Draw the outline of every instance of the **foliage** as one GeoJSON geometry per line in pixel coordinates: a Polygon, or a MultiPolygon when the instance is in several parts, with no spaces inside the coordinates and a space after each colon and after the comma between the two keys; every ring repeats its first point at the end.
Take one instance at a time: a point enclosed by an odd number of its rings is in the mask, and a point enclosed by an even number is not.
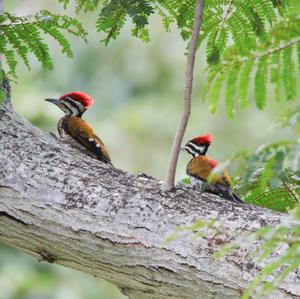
{"type": "MultiPolygon", "coordinates": [[[[263,241],[262,245],[257,249],[257,253],[259,253],[257,260],[259,262],[267,262],[273,253],[277,252],[280,247],[285,249],[283,251],[276,259],[264,266],[259,275],[254,278],[247,288],[246,292],[243,294],[242,299],[247,299],[254,295],[257,297],[261,298],[266,296],[275,290],[280,283],[284,281],[288,274],[298,268],[300,264],[300,256],[299,252],[300,244],[300,225],[298,224],[289,226],[282,224],[274,228],[272,227],[266,227],[255,232],[256,239],[263,241]]],[[[299,214],[300,210],[298,206],[297,213],[299,214]]],[[[300,220],[299,215],[298,216],[297,220],[300,220]]]]}
{"type": "Polygon", "coordinates": [[[286,212],[291,209],[295,207],[297,203],[300,204],[300,178],[299,173],[294,173],[285,169],[281,171],[281,173],[278,177],[271,175],[272,173],[269,168],[270,164],[272,167],[276,166],[276,160],[271,160],[271,164],[269,162],[263,170],[267,175],[267,176],[259,175],[256,173],[252,176],[247,185],[243,183],[243,187],[239,187],[239,192],[242,196],[246,202],[271,209],[275,211],[286,212]],[[276,181],[277,179],[276,186],[272,186],[272,181],[276,181]],[[270,175],[268,181],[265,179],[270,175]]]}
{"type": "MultiPolygon", "coordinates": [[[[96,27],[98,31],[104,32],[107,36],[102,41],[107,45],[111,39],[115,39],[119,35],[121,30],[124,26],[127,18],[129,15],[135,27],[132,30],[132,35],[137,37],[146,42],[150,41],[148,29],[147,28],[149,16],[155,12],[150,1],[144,0],[137,1],[133,0],[113,0],[109,1],[104,1],[104,6],[100,10],[99,16],[96,23],[96,27]]],[[[100,0],[76,0],[76,10],[78,13],[82,10],[86,12],[96,10],[100,5],[100,0]]],[[[65,8],[69,5],[69,0],[58,0],[63,3],[65,8]]]]}
{"type": "Polygon", "coordinates": [[[256,246],[256,250],[250,254],[249,258],[252,260],[254,259],[256,264],[265,265],[260,272],[251,282],[241,297],[242,299],[255,298],[265,298],[273,292],[285,279],[290,273],[299,267],[300,263],[300,205],[297,205],[290,213],[292,217],[288,217],[289,222],[283,222],[274,227],[268,226],[264,227],[249,235],[238,238],[233,242],[222,247],[215,255],[216,258],[220,258],[232,251],[238,249],[243,246],[248,246],[251,244],[259,242],[260,246],[256,246]]]}
{"type": "MultiPolygon", "coordinates": [[[[225,89],[225,103],[227,114],[231,118],[234,114],[237,106],[244,108],[248,107],[253,97],[257,108],[261,110],[266,107],[267,91],[268,84],[273,84],[275,88],[275,97],[279,99],[294,100],[296,95],[296,79],[298,70],[295,66],[296,56],[300,57],[300,26],[299,22],[300,4],[297,0],[206,0],[200,35],[199,47],[205,40],[208,66],[208,83],[206,87],[206,95],[210,102],[210,110],[215,113],[222,89],[225,89]]],[[[170,31],[171,25],[175,22],[183,39],[187,41],[190,37],[194,18],[195,0],[151,0],[136,1],[130,0],[117,0],[105,1],[100,9],[100,1],[92,0],[87,1],[76,0],[76,12],[94,10],[99,9],[100,13],[97,22],[97,30],[106,34],[103,41],[107,44],[118,36],[128,17],[133,21],[134,27],[132,34],[147,42],[150,38],[147,26],[151,15],[155,12],[161,16],[163,25],[166,31],[170,31]]],[[[66,7],[70,0],[60,0],[66,7]]]]}
{"type": "Polygon", "coordinates": [[[29,70],[30,69],[29,56],[31,52],[41,64],[43,68],[48,70],[53,68],[53,63],[49,52],[49,48],[47,44],[44,40],[43,34],[50,36],[58,42],[61,48],[61,51],[69,57],[73,56],[70,43],[65,36],[66,33],[85,39],[87,34],[80,23],[77,19],[62,15],[53,14],[45,9],[36,14],[31,16],[16,16],[7,12],[3,12],[0,16],[0,31],[1,35],[0,42],[0,54],[3,54],[5,58],[9,69],[7,73],[17,78],[16,69],[18,62],[17,54],[29,70]]]}
{"type": "Polygon", "coordinates": [[[235,114],[235,107],[245,108],[249,106],[253,97],[256,106],[260,111],[266,107],[266,100],[268,96],[272,96],[279,100],[285,99],[289,101],[295,100],[297,76],[300,68],[296,68],[298,54],[298,64],[300,64],[299,56],[300,42],[300,3],[296,1],[286,1],[285,8],[281,15],[276,18],[272,18],[272,25],[267,31],[263,30],[263,34],[258,37],[255,48],[250,39],[239,43],[243,46],[236,44],[224,50],[224,54],[222,60],[214,62],[208,67],[208,83],[206,88],[207,92],[206,94],[210,102],[210,110],[215,113],[217,110],[217,103],[220,97],[220,92],[224,87],[225,91],[225,99],[227,115],[231,117],[235,114]],[[274,94],[267,95],[267,87],[271,83],[274,87],[274,94]]]}
{"type": "Polygon", "coordinates": [[[188,177],[183,178],[180,182],[181,184],[186,185],[190,185],[191,183],[191,179],[188,177]]]}
{"type": "MultiPolygon", "coordinates": [[[[230,42],[230,38],[245,54],[256,47],[256,36],[263,38],[266,34],[266,27],[276,21],[278,13],[286,6],[285,1],[277,1],[265,0],[261,1],[255,0],[251,2],[243,0],[234,1],[230,0],[206,0],[200,37],[200,42],[207,41],[208,60],[212,62],[218,61],[222,53],[230,42]]],[[[120,34],[120,29],[124,26],[126,18],[130,17],[135,25],[135,29],[139,31],[143,29],[148,25],[150,16],[155,12],[161,16],[164,28],[169,31],[172,23],[176,23],[184,40],[189,39],[194,19],[195,0],[184,0],[180,1],[168,0],[144,0],[140,1],[126,0],[105,0],[101,9],[98,21],[98,31],[102,31],[107,34],[105,42],[109,42],[111,38],[115,38],[120,34]]],[[[85,12],[100,9],[100,0],[76,0],[76,12],[85,11],[85,12]]],[[[66,8],[70,0],[59,0],[66,8]]]]}
{"type": "Polygon", "coordinates": [[[238,193],[243,197],[246,202],[269,208],[278,211],[284,212],[295,207],[295,205],[300,203],[300,174],[299,170],[300,156],[300,140],[299,136],[300,110],[300,105],[286,112],[277,123],[275,129],[288,127],[294,129],[296,140],[292,141],[287,140],[263,145],[257,149],[255,153],[251,155],[247,155],[242,166],[240,168],[241,177],[239,183],[238,193]]]}
{"type": "MultiPolygon", "coordinates": [[[[219,250],[215,252],[213,257],[219,259],[241,248],[249,248],[253,243],[256,251],[251,251],[244,257],[254,262],[258,266],[263,265],[262,269],[256,277],[251,282],[243,293],[241,299],[256,298],[267,298],[285,279],[290,273],[299,267],[300,263],[300,204],[290,211],[290,216],[286,218],[287,222],[284,221],[274,227],[270,226],[266,226],[252,233],[245,234],[241,235],[231,242],[221,246],[219,250]]],[[[188,225],[177,227],[165,240],[164,245],[168,244],[173,241],[179,238],[186,233],[192,233],[194,239],[203,238],[207,239],[220,234],[224,234],[225,230],[222,223],[217,226],[216,220],[212,219],[209,221],[198,220],[188,225]]]]}
{"type": "MultiPolygon", "coordinates": [[[[225,104],[228,117],[233,117],[237,106],[243,108],[248,107],[253,97],[258,109],[264,109],[266,105],[267,91],[268,84],[274,84],[276,99],[295,100],[297,75],[299,68],[295,67],[296,56],[300,57],[300,28],[299,23],[300,5],[298,0],[249,0],[206,0],[201,29],[199,47],[205,40],[208,66],[208,80],[206,97],[210,98],[210,111],[216,112],[222,89],[225,89],[225,104]]],[[[163,25],[168,32],[174,22],[180,31],[183,39],[188,40],[190,36],[194,18],[195,0],[144,0],[140,1],[126,0],[108,0],[104,1],[94,0],[75,0],[77,13],[98,10],[99,14],[96,24],[96,29],[106,35],[103,41],[106,45],[111,39],[116,39],[129,17],[134,25],[131,34],[147,42],[151,39],[147,28],[151,17],[155,12],[161,16],[163,25]]],[[[6,58],[10,73],[16,77],[17,53],[29,69],[28,53],[32,52],[47,70],[53,66],[48,47],[41,36],[41,32],[51,36],[58,41],[66,55],[72,56],[71,48],[62,31],[66,31],[72,34],[85,38],[86,33],[79,22],[75,19],[60,15],[54,15],[47,11],[43,11],[34,16],[24,17],[17,17],[7,13],[2,13],[0,29],[3,37],[0,41],[0,51],[6,58]]],[[[70,0],[59,0],[66,9],[70,0]]]]}

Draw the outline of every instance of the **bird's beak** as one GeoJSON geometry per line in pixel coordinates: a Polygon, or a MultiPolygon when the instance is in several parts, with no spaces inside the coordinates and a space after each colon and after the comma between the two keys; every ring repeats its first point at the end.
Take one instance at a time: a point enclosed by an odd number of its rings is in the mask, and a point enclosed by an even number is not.
{"type": "Polygon", "coordinates": [[[61,104],[60,100],[58,99],[54,99],[48,98],[44,100],[52,103],[58,106],[61,104]]]}

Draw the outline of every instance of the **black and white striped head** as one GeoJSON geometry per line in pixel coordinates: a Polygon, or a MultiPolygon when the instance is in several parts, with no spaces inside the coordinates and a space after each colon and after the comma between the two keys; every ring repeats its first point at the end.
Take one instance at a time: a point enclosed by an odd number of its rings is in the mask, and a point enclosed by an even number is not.
{"type": "Polygon", "coordinates": [[[90,96],[84,93],[79,91],[74,91],[76,92],[72,92],[65,94],[58,99],[44,99],[58,106],[64,112],[66,116],[76,116],[81,117],[82,115],[88,108],[92,106],[94,101],[93,100],[90,96]]]}
{"type": "Polygon", "coordinates": [[[202,156],[200,155],[205,156],[206,152],[207,152],[208,148],[213,140],[213,136],[211,134],[207,134],[192,139],[187,142],[183,147],[181,147],[182,150],[187,152],[193,156],[193,157],[202,156]]]}

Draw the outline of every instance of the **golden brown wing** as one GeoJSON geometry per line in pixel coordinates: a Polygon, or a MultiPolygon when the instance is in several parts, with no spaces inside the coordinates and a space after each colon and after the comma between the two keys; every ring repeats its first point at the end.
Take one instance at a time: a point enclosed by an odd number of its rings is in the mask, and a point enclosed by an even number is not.
{"type": "Polygon", "coordinates": [[[97,156],[99,160],[100,160],[106,163],[110,163],[111,161],[110,157],[107,150],[104,145],[100,138],[95,134],[93,130],[89,124],[79,117],[69,117],[63,122],[63,126],[65,130],[69,135],[86,148],[97,156]]]}
{"type": "MultiPolygon", "coordinates": [[[[245,203],[236,193],[231,191],[231,179],[229,174],[225,168],[222,174],[215,173],[209,185],[209,192],[217,194],[229,200],[239,203],[245,203]]],[[[199,156],[192,159],[188,164],[186,170],[187,174],[200,180],[208,181],[207,180],[212,171],[217,165],[216,161],[206,156],[199,156]]]]}
{"type": "MultiPolygon", "coordinates": [[[[199,156],[190,160],[190,161],[187,166],[186,171],[187,174],[201,180],[207,181],[208,178],[212,171],[214,167],[212,165],[212,159],[206,156],[199,156]]],[[[215,184],[227,185],[230,186],[231,184],[231,179],[226,169],[225,169],[222,174],[218,174],[216,173],[212,178],[211,184],[215,184]]]]}
{"type": "Polygon", "coordinates": [[[209,164],[206,156],[199,156],[190,160],[190,161],[187,166],[186,171],[187,175],[192,176],[199,179],[204,180],[206,181],[208,177],[212,170],[212,168],[209,164]]]}

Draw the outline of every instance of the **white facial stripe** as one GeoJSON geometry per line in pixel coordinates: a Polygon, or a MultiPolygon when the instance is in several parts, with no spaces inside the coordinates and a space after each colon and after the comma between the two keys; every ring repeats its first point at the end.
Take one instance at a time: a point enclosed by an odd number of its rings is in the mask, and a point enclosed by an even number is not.
{"type": "Polygon", "coordinates": [[[187,146],[191,148],[195,151],[197,151],[197,146],[193,143],[189,142],[188,141],[187,146]]]}
{"type": "Polygon", "coordinates": [[[198,154],[194,151],[193,150],[193,149],[187,146],[185,146],[185,149],[194,157],[198,154]]]}
{"type": "Polygon", "coordinates": [[[196,156],[203,155],[207,147],[208,146],[202,145],[197,145],[191,142],[188,142],[186,146],[185,147],[188,152],[194,156],[196,156]]]}
{"type": "Polygon", "coordinates": [[[70,115],[78,115],[83,113],[86,109],[83,104],[77,101],[76,101],[69,97],[66,97],[63,101],[64,103],[70,111],[68,111],[69,116],[70,115]],[[71,114],[70,112],[71,110],[71,114]]]}
{"type": "Polygon", "coordinates": [[[72,102],[76,104],[77,105],[77,109],[81,112],[84,112],[86,108],[84,107],[82,103],[72,100],[72,102]]]}
{"type": "Polygon", "coordinates": [[[193,148],[193,150],[194,150],[198,152],[203,153],[206,147],[207,146],[201,145],[197,145],[193,143],[192,143],[187,144],[193,148]]]}
{"type": "Polygon", "coordinates": [[[70,110],[69,106],[65,104],[67,103],[63,102],[60,106],[60,108],[64,111],[66,115],[71,115],[72,114],[72,110],[70,110]]]}
{"type": "Polygon", "coordinates": [[[77,115],[78,113],[78,112],[77,108],[68,102],[66,101],[64,102],[65,106],[67,106],[70,111],[71,111],[71,115],[77,115]]]}

